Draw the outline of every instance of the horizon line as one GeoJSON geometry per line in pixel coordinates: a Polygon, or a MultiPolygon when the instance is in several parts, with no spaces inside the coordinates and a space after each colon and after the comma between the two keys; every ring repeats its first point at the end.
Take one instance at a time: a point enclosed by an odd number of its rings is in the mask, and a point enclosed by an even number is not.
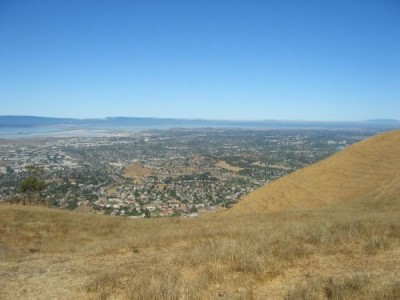
{"type": "Polygon", "coordinates": [[[400,122],[400,120],[395,119],[391,118],[379,118],[359,120],[318,120],[296,119],[234,119],[194,118],[172,117],[166,117],[144,116],[117,116],[95,117],[86,117],[82,118],[76,117],[67,117],[49,116],[27,115],[10,115],[0,115],[0,118],[5,117],[31,117],[35,118],[52,119],[59,119],[82,120],[80,121],[89,120],[103,120],[123,118],[130,119],[146,119],[173,120],[196,121],[221,122],[281,122],[308,122],[315,123],[313,122],[324,123],[347,123],[370,122],[400,122]]]}

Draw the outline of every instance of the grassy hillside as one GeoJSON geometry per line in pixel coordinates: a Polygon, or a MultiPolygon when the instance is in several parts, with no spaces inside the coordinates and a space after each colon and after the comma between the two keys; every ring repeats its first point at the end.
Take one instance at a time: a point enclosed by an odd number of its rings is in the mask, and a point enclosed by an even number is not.
{"type": "MultiPolygon", "coordinates": [[[[381,175],[382,180],[378,187],[361,189],[347,201],[329,201],[333,204],[315,208],[306,207],[263,214],[211,214],[195,219],[168,218],[135,220],[124,218],[81,214],[46,208],[0,205],[0,298],[6,299],[177,299],[400,299],[400,188],[395,170],[393,175],[381,175]]],[[[392,132],[361,143],[361,147],[382,149],[373,142],[392,141],[392,148],[400,144],[392,132]]],[[[390,168],[399,163],[395,155],[387,155],[379,162],[390,168]]],[[[360,169],[361,174],[370,174],[367,167],[372,165],[375,170],[379,169],[375,161],[360,169]]],[[[369,161],[376,151],[364,149],[365,160],[369,161]]],[[[357,145],[344,151],[359,151],[357,145]]]]}
{"type": "Polygon", "coordinates": [[[351,200],[358,197],[391,193],[390,189],[398,188],[400,184],[400,131],[393,131],[378,135],[351,146],[320,162],[306,168],[297,171],[287,176],[277,180],[255,191],[244,198],[230,213],[238,214],[257,213],[263,213],[280,210],[317,207],[351,200]]]}

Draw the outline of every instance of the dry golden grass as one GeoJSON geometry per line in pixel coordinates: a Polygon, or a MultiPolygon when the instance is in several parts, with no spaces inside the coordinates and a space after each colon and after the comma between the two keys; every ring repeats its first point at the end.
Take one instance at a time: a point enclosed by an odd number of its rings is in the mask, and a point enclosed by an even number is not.
{"type": "Polygon", "coordinates": [[[0,298],[6,299],[189,299],[400,299],[400,186],[394,181],[384,182],[379,190],[373,189],[354,196],[351,200],[317,208],[306,208],[263,214],[243,215],[222,213],[210,214],[194,219],[172,218],[134,220],[126,218],[83,214],[39,207],[28,207],[13,205],[0,205],[0,298]]]}
{"type": "Polygon", "coordinates": [[[226,170],[234,172],[238,172],[244,169],[242,168],[230,165],[224,161],[220,161],[216,163],[215,166],[226,170]]]}
{"type": "Polygon", "coordinates": [[[138,163],[134,162],[136,163],[131,163],[126,166],[123,171],[123,176],[127,178],[134,178],[140,176],[148,176],[152,174],[152,170],[144,167],[138,163]]]}
{"type": "Polygon", "coordinates": [[[400,131],[397,130],[378,135],[353,145],[312,166],[302,169],[268,184],[245,197],[241,202],[232,209],[231,213],[241,214],[254,213],[263,213],[290,209],[318,207],[351,200],[352,198],[373,193],[385,193],[384,189],[400,185],[400,131]]]}
{"type": "Polygon", "coordinates": [[[106,190],[107,195],[110,196],[114,195],[117,191],[117,189],[121,186],[119,185],[116,185],[112,186],[106,190]]]}
{"type": "Polygon", "coordinates": [[[378,211],[375,206],[364,206],[362,202],[320,209],[273,213],[268,216],[256,215],[251,218],[233,216],[229,218],[213,215],[196,219],[164,219],[134,220],[123,218],[80,214],[43,208],[0,205],[0,288],[4,299],[27,298],[51,299],[56,298],[70,299],[78,297],[92,298],[151,299],[200,299],[221,298],[225,299],[306,298],[323,299],[341,293],[337,298],[380,298],[389,288],[395,297],[400,297],[399,283],[400,273],[400,227],[399,198],[386,199],[378,211]],[[367,280],[357,288],[351,289],[355,276],[367,280]],[[342,291],[344,286],[349,286],[347,291],[342,291]]]}

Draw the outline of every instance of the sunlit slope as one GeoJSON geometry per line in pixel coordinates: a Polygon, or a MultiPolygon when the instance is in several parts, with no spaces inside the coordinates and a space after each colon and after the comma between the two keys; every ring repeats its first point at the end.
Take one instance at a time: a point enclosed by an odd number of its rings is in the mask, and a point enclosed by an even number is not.
{"type": "Polygon", "coordinates": [[[395,192],[400,186],[400,131],[396,130],[377,135],[361,142],[355,144],[335,154],[320,162],[272,182],[248,195],[227,213],[232,214],[255,213],[263,213],[291,209],[316,207],[351,200],[362,199],[364,195],[367,201],[372,197],[376,200],[383,199],[387,196],[392,198],[395,192]]]}

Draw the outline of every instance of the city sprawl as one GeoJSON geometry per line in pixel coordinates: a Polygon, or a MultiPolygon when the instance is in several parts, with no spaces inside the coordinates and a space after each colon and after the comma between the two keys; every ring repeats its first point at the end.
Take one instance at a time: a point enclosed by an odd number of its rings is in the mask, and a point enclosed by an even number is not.
{"type": "Polygon", "coordinates": [[[43,138],[7,141],[3,140],[0,144],[0,198],[4,201],[13,201],[27,197],[19,190],[19,185],[33,167],[40,171],[35,174],[45,182],[45,188],[37,198],[29,196],[31,200],[57,207],[87,212],[137,217],[176,216],[195,216],[200,212],[211,211],[230,207],[250,192],[273,180],[324,158],[331,154],[375,133],[371,130],[256,130],[222,129],[172,129],[120,134],[112,137],[43,138]]]}

